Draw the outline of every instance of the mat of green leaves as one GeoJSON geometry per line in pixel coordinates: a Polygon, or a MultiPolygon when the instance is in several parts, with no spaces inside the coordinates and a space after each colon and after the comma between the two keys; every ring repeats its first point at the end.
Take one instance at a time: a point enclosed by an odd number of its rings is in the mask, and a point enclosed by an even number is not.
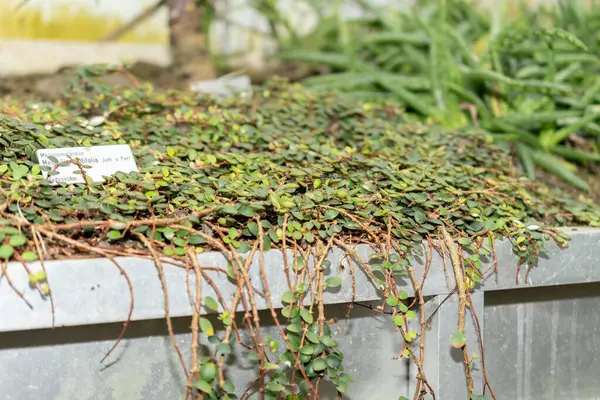
{"type": "Polygon", "coordinates": [[[337,15],[323,16],[314,32],[307,36],[282,43],[283,50],[276,56],[280,59],[329,68],[329,73],[305,78],[304,84],[314,89],[342,91],[347,98],[379,102],[389,99],[402,102],[410,112],[422,119],[435,121],[451,128],[479,126],[499,140],[516,143],[516,153],[530,179],[535,179],[535,167],[548,171],[580,190],[588,190],[588,185],[576,171],[588,162],[600,162],[600,116],[597,105],[600,100],[600,64],[597,55],[600,49],[597,33],[600,26],[600,6],[583,9],[582,2],[566,0],[558,2],[558,8],[530,10],[523,6],[518,18],[500,18],[501,6],[494,6],[492,12],[479,10],[472,2],[461,0],[420,0],[415,8],[405,12],[395,12],[388,8],[376,8],[361,0],[366,17],[347,21],[337,15]]]}
{"type": "MultiPolygon", "coordinates": [[[[167,226],[153,227],[152,219],[190,216],[185,225],[206,231],[205,222],[211,222],[226,244],[247,252],[257,237],[257,217],[265,230],[265,250],[281,243],[283,229],[288,237],[302,247],[334,236],[349,243],[373,242],[373,236],[383,239],[390,233],[406,250],[419,249],[423,239],[436,234],[437,227],[442,226],[467,249],[480,237],[505,237],[511,239],[522,262],[532,261],[543,248],[544,239],[556,237],[547,226],[582,225],[600,226],[600,208],[587,198],[574,198],[519,175],[506,148],[491,143],[489,135],[480,130],[448,130],[436,126],[408,123],[400,107],[365,105],[336,94],[315,92],[275,79],[251,96],[219,101],[185,92],[156,93],[148,86],[122,90],[95,83],[88,73],[73,85],[64,101],[53,104],[4,103],[0,120],[0,259],[36,260],[39,249],[31,239],[34,226],[54,227],[72,238],[81,238],[91,246],[143,248],[135,234],[142,233],[158,243],[166,256],[184,256],[189,245],[200,250],[210,247],[203,237],[167,226]],[[130,144],[139,166],[139,173],[119,173],[102,183],[50,185],[42,176],[34,154],[41,148],[103,145],[130,144]],[[107,229],[97,229],[81,221],[116,221],[107,229]],[[203,218],[192,215],[202,211],[203,218]]],[[[82,251],[49,237],[45,247],[59,246],[56,257],[66,257],[82,251]]]]}

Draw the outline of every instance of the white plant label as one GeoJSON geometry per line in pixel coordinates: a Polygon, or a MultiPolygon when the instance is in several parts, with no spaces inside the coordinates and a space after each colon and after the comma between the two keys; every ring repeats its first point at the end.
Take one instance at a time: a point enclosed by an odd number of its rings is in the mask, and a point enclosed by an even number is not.
{"type": "Polygon", "coordinates": [[[111,176],[118,172],[128,173],[133,171],[138,172],[136,162],[129,145],[107,145],[105,146],[77,147],[69,148],[43,149],[37,151],[38,162],[42,168],[42,175],[51,182],[58,183],[85,183],[85,176],[89,177],[94,182],[102,182],[105,176],[111,176]],[[68,164],[59,165],[57,164],[68,162],[68,164]]]}

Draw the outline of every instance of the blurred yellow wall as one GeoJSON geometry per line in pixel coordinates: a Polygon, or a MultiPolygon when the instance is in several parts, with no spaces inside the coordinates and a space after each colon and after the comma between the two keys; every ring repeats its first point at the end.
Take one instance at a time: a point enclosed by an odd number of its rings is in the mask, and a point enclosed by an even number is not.
{"type": "MultiPolygon", "coordinates": [[[[29,0],[22,8],[17,9],[23,0],[0,0],[0,39],[64,40],[77,41],[98,41],[133,18],[150,5],[154,4],[157,0],[29,0]]],[[[168,34],[166,10],[161,10],[151,18],[141,23],[138,27],[121,37],[118,41],[125,42],[155,44],[168,44],[168,34]]]]}

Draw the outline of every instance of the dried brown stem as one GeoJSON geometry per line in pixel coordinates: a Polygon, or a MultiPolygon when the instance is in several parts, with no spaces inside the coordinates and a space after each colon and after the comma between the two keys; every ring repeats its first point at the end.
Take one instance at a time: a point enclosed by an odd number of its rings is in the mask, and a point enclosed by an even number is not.
{"type": "MultiPolygon", "coordinates": [[[[439,249],[440,251],[443,264],[444,271],[447,282],[448,288],[449,290],[452,286],[453,287],[449,273],[447,264],[446,259],[446,255],[445,246],[442,244],[440,244],[439,249]]],[[[438,239],[440,243],[443,243],[443,238],[438,239]]]]}
{"type": "Polygon", "coordinates": [[[0,282],[3,277],[5,277],[9,285],[13,290],[27,305],[30,309],[33,309],[33,307],[29,301],[25,298],[23,293],[16,288],[12,282],[8,274],[7,268],[8,266],[8,261],[4,261],[3,263],[2,261],[2,269],[0,275],[0,282]]]}
{"type": "MultiPolygon", "coordinates": [[[[473,317],[476,327],[479,342],[480,346],[481,358],[482,372],[485,384],[485,386],[489,389],[490,395],[493,400],[497,400],[488,379],[485,364],[485,353],[484,349],[482,333],[481,332],[481,328],[477,314],[474,307],[470,307],[471,313],[473,317]]],[[[474,304],[473,303],[471,295],[467,290],[467,295],[469,299],[470,304],[474,304]]]]}
{"type": "Polygon", "coordinates": [[[370,268],[363,261],[360,257],[354,250],[350,248],[341,240],[335,239],[334,242],[336,244],[340,247],[343,248],[348,255],[355,259],[355,260],[362,268],[372,281],[376,283],[378,280],[374,275],[370,268]]]}
{"type": "Polygon", "coordinates": [[[99,254],[108,259],[116,266],[125,279],[128,285],[130,297],[130,304],[129,311],[118,338],[114,344],[100,361],[102,362],[114,351],[124,336],[130,322],[134,307],[134,302],[133,285],[127,273],[114,258],[112,255],[105,252],[101,249],[80,242],[50,230],[37,226],[36,229],[46,237],[67,243],[75,247],[91,252],[99,254]]]}
{"type": "Polygon", "coordinates": [[[193,310],[191,326],[192,333],[191,354],[192,352],[191,359],[190,374],[188,380],[188,389],[192,383],[200,378],[199,373],[199,319],[201,314],[202,294],[202,273],[195,253],[189,246],[187,249],[187,253],[195,272],[196,288],[195,305],[193,310]]]}
{"type": "Polygon", "coordinates": [[[51,287],[44,260],[44,255],[41,248],[39,235],[35,228],[36,227],[32,227],[32,235],[34,244],[36,249],[42,270],[46,275],[46,282],[48,286],[48,294],[50,301],[52,316],[52,328],[55,329],[55,305],[51,287]]]}
{"type": "MultiPolygon", "coordinates": [[[[287,228],[288,214],[285,214],[282,229],[282,253],[284,264],[284,271],[287,280],[288,288],[292,289],[289,270],[289,265],[287,257],[287,245],[286,247],[287,237],[286,239],[287,228]]],[[[259,229],[263,229],[262,228],[259,224],[259,229]]],[[[263,239],[258,239],[261,240],[263,239]]]]}
{"type": "MultiPolygon", "coordinates": [[[[423,282],[420,283],[417,278],[413,268],[409,265],[407,268],[415,293],[419,303],[420,311],[420,327],[421,329],[419,341],[419,363],[422,368],[424,362],[424,355],[425,339],[426,327],[425,304],[422,288],[423,282]]],[[[424,375],[420,375],[415,389],[414,399],[416,400],[421,390],[421,383],[425,382],[426,378],[424,375]]],[[[425,264],[430,265],[432,256],[430,253],[425,264]]],[[[426,279],[424,275],[423,281],[426,279]]]]}
{"type": "MultiPolygon", "coordinates": [[[[464,335],[465,330],[465,311],[467,303],[467,298],[460,258],[459,254],[452,239],[444,227],[442,226],[440,230],[446,246],[448,248],[456,280],[459,299],[458,322],[458,331],[464,335]]],[[[474,394],[474,387],[468,352],[466,343],[462,348],[463,354],[463,361],[469,394],[474,394]]]]}
{"type": "Polygon", "coordinates": [[[278,319],[277,313],[272,303],[268,281],[268,280],[264,265],[264,252],[263,229],[260,220],[257,220],[259,232],[258,240],[260,245],[259,258],[260,273],[265,286],[266,299],[273,319],[286,345],[294,359],[296,368],[300,367],[300,371],[303,377],[306,381],[308,385],[309,391],[313,393],[315,399],[318,399],[318,393],[306,373],[296,353],[291,350],[292,347],[288,337],[278,319]]]}
{"type": "MultiPolygon", "coordinates": [[[[129,227],[134,227],[147,225],[162,226],[167,226],[187,220],[191,216],[202,217],[215,211],[211,208],[199,212],[195,212],[185,216],[173,218],[155,218],[131,221],[130,221],[125,224],[129,227]]],[[[80,221],[75,223],[63,224],[54,224],[50,223],[37,225],[27,224],[36,227],[40,227],[44,229],[48,229],[51,227],[54,231],[59,231],[93,227],[108,227],[114,224],[123,224],[123,222],[110,220],[104,220],[102,221],[80,221]]]]}
{"type": "Polygon", "coordinates": [[[358,225],[373,239],[374,243],[378,244],[381,252],[384,252],[385,247],[382,244],[378,236],[373,233],[368,227],[368,226],[363,223],[355,216],[342,209],[328,206],[321,206],[322,208],[334,210],[345,216],[349,218],[358,225]]]}
{"type": "Polygon", "coordinates": [[[138,232],[137,236],[144,244],[148,249],[152,256],[160,279],[163,292],[163,297],[165,316],[166,323],[168,331],[172,344],[176,351],[179,359],[184,371],[186,378],[189,379],[189,374],[187,370],[186,365],[176,340],[174,333],[169,310],[169,303],[168,290],[164,273],[164,268],[152,244],[152,242],[143,235],[138,232]]]}
{"type": "Polygon", "coordinates": [[[346,318],[349,318],[355,302],[356,292],[356,274],[355,270],[354,265],[351,258],[350,257],[346,257],[350,271],[351,277],[351,283],[352,287],[351,300],[348,306],[348,310],[346,314],[346,318]]]}
{"type": "MultiPolygon", "coordinates": [[[[238,289],[234,295],[230,309],[233,317],[233,314],[237,309],[240,299],[245,303],[243,284],[236,271],[236,280],[238,289]]],[[[223,373],[222,371],[225,359],[225,355],[222,355],[217,363],[217,367],[219,375],[219,384],[222,388],[225,383],[223,373]]],[[[252,260],[259,244],[257,240],[255,243],[245,264],[241,265],[240,269],[249,269],[252,260]]],[[[229,344],[230,338],[233,328],[233,324],[228,326],[227,326],[222,343],[229,344]]],[[[249,331],[252,339],[254,334],[251,323],[248,325],[249,331]]]]}

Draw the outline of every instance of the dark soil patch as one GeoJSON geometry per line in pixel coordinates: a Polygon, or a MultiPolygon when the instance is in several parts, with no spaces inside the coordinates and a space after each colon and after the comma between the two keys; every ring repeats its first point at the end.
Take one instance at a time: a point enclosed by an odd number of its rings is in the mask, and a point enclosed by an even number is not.
{"type": "MultiPolygon", "coordinates": [[[[62,91],[75,76],[75,67],[65,67],[55,73],[45,74],[33,74],[21,76],[16,76],[0,77],[0,96],[4,97],[9,96],[13,98],[24,99],[31,99],[54,100],[61,97],[62,91]]],[[[134,77],[140,82],[148,82],[158,89],[182,89],[183,84],[170,69],[149,63],[139,62],[132,66],[129,70],[134,77]]],[[[105,81],[109,84],[123,86],[130,86],[133,84],[130,78],[124,74],[118,73],[106,77],[105,81]]]]}

